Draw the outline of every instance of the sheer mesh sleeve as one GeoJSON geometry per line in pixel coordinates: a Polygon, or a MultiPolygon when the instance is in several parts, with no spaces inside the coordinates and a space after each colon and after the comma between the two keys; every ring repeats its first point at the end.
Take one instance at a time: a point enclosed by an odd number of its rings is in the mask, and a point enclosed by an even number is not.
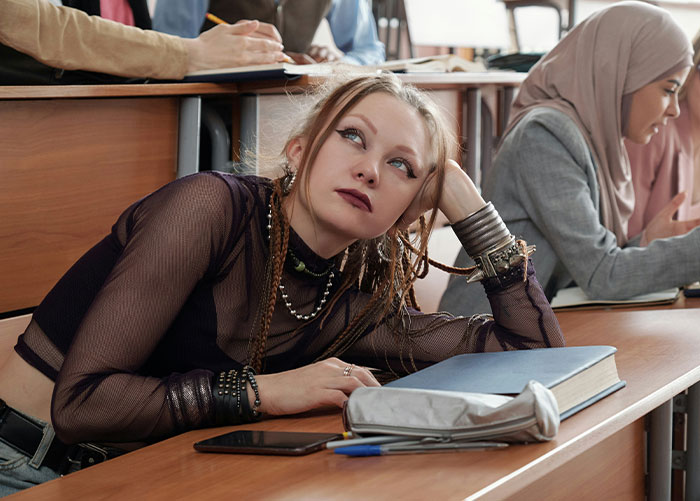
{"type": "Polygon", "coordinates": [[[76,333],[57,379],[52,404],[52,421],[61,440],[72,443],[88,440],[118,441],[154,439],[183,429],[206,425],[213,415],[210,370],[194,370],[181,374],[164,374],[160,377],[147,377],[139,373],[197,284],[211,272],[220,256],[225,255],[230,233],[237,231],[232,225],[241,216],[233,211],[242,211],[246,203],[235,200],[236,195],[225,182],[213,175],[195,175],[170,184],[128,209],[120,218],[113,230],[124,247],[114,267],[91,304],[76,333]]]}
{"type": "Polygon", "coordinates": [[[409,373],[433,363],[461,353],[564,346],[564,338],[556,318],[536,278],[534,267],[529,262],[526,281],[520,281],[506,288],[491,287],[487,289],[493,315],[476,315],[469,317],[454,317],[448,313],[425,314],[410,310],[400,319],[409,336],[398,335],[399,330],[390,319],[355,344],[345,355],[347,360],[402,374],[409,373]],[[383,360],[385,364],[377,364],[377,360],[383,360]]]}

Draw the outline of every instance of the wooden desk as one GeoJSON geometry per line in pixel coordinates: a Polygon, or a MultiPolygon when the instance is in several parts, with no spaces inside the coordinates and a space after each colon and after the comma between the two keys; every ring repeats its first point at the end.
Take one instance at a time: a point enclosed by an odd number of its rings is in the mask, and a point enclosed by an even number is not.
{"type": "MultiPolygon", "coordinates": [[[[291,106],[286,91],[300,91],[320,81],[320,77],[306,76],[285,85],[278,80],[230,84],[158,84],[59,86],[0,86],[0,266],[0,314],[35,307],[76,259],[106,234],[118,216],[128,205],[172,180],[199,170],[200,128],[206,117],[202,108],[202,96],[230,96],[233,114],[239,113],[240,123],[234,126],[234,143],[240,136],[243,148],[257,153],[259,139],[272,138],[283,142],[295,117],[283,121],[291,106]],[[284,133],[269,129],[280,122],[284,133]],[[240,100],[232,98],[240,93],[247,93],[240,100]]],[[[468,138],[466,166],[478,184],[482,127],[481,104],[482,92],[498,112],[496,128],[489,126],[497,135],[506,121],[514,90],[525,76],[517,73],[401,74],[403,80],[428,90],[451,117],[456,134],[468,138]]],[[[279,144],[266,149],[264,153],[278,154],[279,144]]]]}
{"type": "Polygon", "coordinates": [[[75,260],[107,233],[120,213],[130,204],[175,178],[179,158],[187,165],[198,155],[198,96],[209,94],[236,94],[236,84],[158,84],[153,85],[65,86],[0,86],[0,313],[34,307],[75,260]],[[194,146],[190,138],[196,138],[196,152],[188,153],[194,146]]]}
{"type": "MultiPolygon", "coordinates": [[[[558,437],[553,442],[513,446],[506,450],[360,458],[347,458],[325,451],[299,458],[206,454],[194,452],[192,442],[216,435],[232,428],[193,431],[18,494],[10,499],[126,499],[146,496],[150,499],[404,499],[582,499],[638,500],[644,498],[644,416],[700,380],[700,338],[697,334],[700,310],[672,309],[634,312],[601,312],[569,313],[560,318],[569,345],[611,344],[618,347],[617,362],[620,374],[628,386],[562,422],[558,437]]],[[[302,418],[271,419],[245,428],[280,430],[342,431],[340,414],[333,413],[302,418]]]]}

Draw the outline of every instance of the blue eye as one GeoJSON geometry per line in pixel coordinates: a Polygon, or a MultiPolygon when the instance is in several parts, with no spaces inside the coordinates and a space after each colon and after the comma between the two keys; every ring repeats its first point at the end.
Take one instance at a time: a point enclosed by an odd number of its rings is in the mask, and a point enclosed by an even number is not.
{"type": "Polygon", "coordinates": [[[399,159],[394,159],[389,162],[390,166],[391,165],[398,168],[403,171],[408,172],[408,168],[404,161],[403,161],[399,159]]]}
{"type": "Polygon", "coordinates": [[[349,140],[364,147],[364,140],[359,130],[352,128],[346,128],[348,129],[336,130],[340,136],[349,140]]]}
{"type": "Polygon", "coordinates": [[[411,165],[408,161],[402,158],[395,158],[387,162],[391,165],[406,173],[407,177],[412,178],[416,178],[411,165]]]}

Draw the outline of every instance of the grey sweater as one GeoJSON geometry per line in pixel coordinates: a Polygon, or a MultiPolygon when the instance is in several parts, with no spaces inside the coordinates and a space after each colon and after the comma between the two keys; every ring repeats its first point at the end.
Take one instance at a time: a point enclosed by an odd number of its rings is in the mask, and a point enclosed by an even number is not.
{"type": "MultiPolygon", "coordinates": [[[[591,297],[617,299],[683,285],[700,279],[700,229],[696,228],[683,236],[656,240],[646,247],[638,247],[639,235],[623,248],[619,248],[614,234],[600,223],[599,190],[594,159],[580,130],[568,116],[552,108],[540,107],[529,112],[505,138],[485,179],[483,193],[485,200],[491,200],[512,233],[537,246],[533,259],[539,280],[549,300],[561,288],[578,285],[591,297]]],[[[439,308],[460,315],[490,311],[486,298],[475,284],[467,286],[464,279],[452,276],[439,308]]],[[[459,267],[472,264],[463,249],[454,263],[459,267]]]]}

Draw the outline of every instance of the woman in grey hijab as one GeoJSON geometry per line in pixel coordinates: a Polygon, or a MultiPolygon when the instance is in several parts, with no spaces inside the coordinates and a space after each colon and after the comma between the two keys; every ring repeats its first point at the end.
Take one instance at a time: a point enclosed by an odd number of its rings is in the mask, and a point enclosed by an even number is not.
{"type": "MultiPolygon", "coordinates": [[[[650,222],[641,234],[627,240],[627,223],[633,210],[634,196],[629,162],[623,144],[623,138],[640,143],[648,142],[656,131],[679,114],[677,92],[692,65],[692,46],[682,30],[666,11],[640,2],[621,2],[597,12],[576,27],[530,71],[514,102],[512,117],[483,186],[484,199],[492,201],[513,233],[538,246],[532,261],[549,300],[561,288],[578,285],[589,297],[619,299],[681,285],[700,279],[700,230],[691,230],[698,222],[680,222],[662,218],[650,222]],[[640,240],[651,243],[641,248],[640,240]]],[[[459,315],[490,309],[479,289],[453,277],[439,307],[459,315]]],[[[459,253],[455,264],[462,267],[470,261],[464,250],[459,253]]]]}

